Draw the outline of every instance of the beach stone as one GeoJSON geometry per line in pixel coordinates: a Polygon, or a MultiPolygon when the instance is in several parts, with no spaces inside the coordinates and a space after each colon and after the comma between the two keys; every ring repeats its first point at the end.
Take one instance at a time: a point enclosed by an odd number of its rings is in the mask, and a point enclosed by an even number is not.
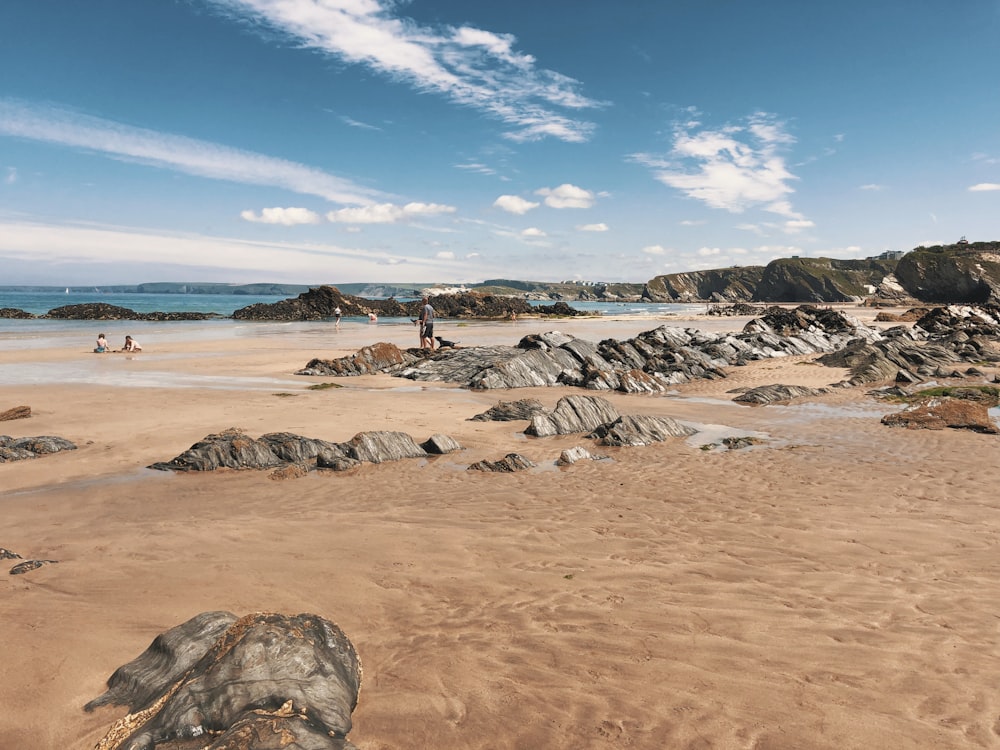
{"type": "Polygon", "coordinates": [[[207,747],[216,750],[268,750],[272,748],[341,749],[354,747],[345,740],[352,726],[351,715],[357,703],[363,672],[353,644],[336,624],[314,614],[288,615],[258,612],[238,619],[229,612],[206,612],[156,638],[143,654],[117,670],[108,681],[108,690],[84,708],[89,711],[106,704],[129,705],[130,714],[115,724],[97,745],[95,750],[151,750],[160,743],[190,740],[210,733],[218,735],[207,747]]]}
{"type": "Polygon", "coordinates": [[[317,455],[317,468],[328,469],[335,471],[346,471],[361,466],[363,462],[355,458],[344,455],[324,454],[317,455]]]}
{"type": "Polygon", "coordinates": [[[15,438],[8,436],[0,435],[0,463],[31,459],[41,456],[68,450],[74,450],[78,447],[73,443],[63,438],[52,436],[42,436],[15,438]]]}
{"type": "Polygon", "coordinates": [[[22,556],[10,550],[4,548],[0,548],[0,560],[9,559],[22,559],[22,556]]]}
{"type": "Polygon", "coordinates": [[[525,470],[537,466],[533,462],[521,455],[516,453],[509,453],[504,458],[497,461],[484,460],[471,464],[467,470],[502,473],[510,473],[525,470]]]}
{"type": "Polygon", "coordinates": [[[31,410],[30,406],[17,406],[2,412],[0,412],[0,421],[7,421],[31,417],[31,410]]]}
{"type": "Polygon", "coordinates": [[[553,411],[534,415],[525,433],[531,435],[542,437],[592,431],[600,425],[614,421],[620,416],[616,408],[605,399],[596,396],[574,395],[560,398],[553,411]]]}
{"type": "Polygon", "coordinates": [[[406,458],[427,457],[427,452],[416,443],[411,436],[404,432],[392,431],[371,431],[359,433],[345,445],[349,456],[360,461],[364,461],[378,464],[383,462],[400,460],[406,458]]]}
{"type": "Polygon", "coordinates": [[[622,447],[626,446],[637,447],[664,441],[671,437],[687,437],[696,433],[695,429],[682,424],[671,418],[646,415],[626,415],[606,424],[599,425],[590,436],[596,439],[600,445],[622,447]]]}
{"type": "Polygon", "coordinates": [[[54,560],[31,559],[15,565],[10,569],[9,574],[12,575],[18,575],[26,573],[39,568],[44,565],[57,563],[60,561],[54,560]]]}
{"type": "Polygon", "coordinates": [[[436,433],[419,446],[427,453],[432,454],[442,455],[462,450],[462,446],[453,438],[447,435],[436,433]]]}
{"type": "Polygon", "coordinates": [[[733,399],[733,402],[760,405],[783,403],[787,403],[796,398],[819,396],[831,392],[826,388],[813,388],[804,386],[777,384],[773,384],[751,388],[733,399]]]}
{"type": "Polygon", "coordinates": [[[505,421],[528,420],[535,414],[542,412],[546,409],[538,399],[522,399],[513,401],[501,401],[486,411],[471,417],[469,421],[505,421]]]}
{"type": "Polygon", "coordinates": [[[317,468],[315,463],[310,465],[299,463],[293,463],[278,468],[274,470],[268,475],[271,480],[280,481],[299,478],[306,476],[309,472],[311,468],[317,468]]]}
{"type": "Polygon", "coordinates": [[[606,457],[598,456],[592,454],[585,448],[577,446],[562,451],[556,462],[558,466],[567,466],[583,460],[598,460],[606,457]]]}
{"type": "Polygon", "coordinates": [[[931,398],[898,412],[883,416],[880,422],[891,427],[905,427],[911,429],[931,429],[936,430],[948,428],[965,429],[986,434],[998,434],[999,430],[989,414],[987,402],[957,398],[931,398]]]}
{"type": "Polygon", "coordinates": [[[734,436],[722,438],[721,444],[729,450],[736,450],[750,447],[761,442],[759,439],[748,436],[734,436]]]}

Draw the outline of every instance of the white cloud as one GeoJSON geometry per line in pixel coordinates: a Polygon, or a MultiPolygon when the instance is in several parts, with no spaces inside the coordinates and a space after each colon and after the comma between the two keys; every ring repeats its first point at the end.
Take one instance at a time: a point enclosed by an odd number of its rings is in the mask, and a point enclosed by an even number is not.
{"type": "Polygon", "coordinates": [[[642,252],[649,255],[662,255],[666,253],[666,249],[659,245],[653,245],[642,248],[642,252]]]}
{"type": "Polygon", "coordinates": [[[979,183],[968,188],[968,191],[973,192],[977,192],[1000,191],[1000,184],[994,183],[979,183]]]}
{"type": "Polygon", "coordinates": [[[463,106],[472,107],[515,128],[507,137],[518,141],[535,140],[549,135],[570,142],[586,141],[594,125],[563,114],[559,110],[579,110],[600,105],[579,93],[579,82],[559,73],[537,68],[533,57],[514,50],[515,37],[476,28],[422,25],[413,20],[395,15],[406,4],[387,0],[211,0],[216,6],[240,19],[257,21],[295,39],[298,45],[325,53],[344,61],[366,66],[392,79],[407,82],[419,91],[436,92],[463,106]]]}
{"type": "Polygon", "coordinates": [[[705,220],[683,220],[678,223],[682,226],[701,226],[707,223],[705,220]]]}
{"type": "Polygon", "coordinates": [[[877,192],[886,189],[884,185],[873,183],[860,185],[859,189],[866,191],[873,191],[877,192]]]}
{"type": "Polygon", "coordinates": [[[696,252],[698,256],[703,257],[708,257],[718,255],[722,252],[721,248],[715,247],[700,247],[696,252]]]}
{"type": "Polygon", "coordinates": [[[543,230],[533,227],[524,229],[521,233],[521,236],[527,238],[533,238],[546,237],[547,235],[543,230]]]}
{"type": "Polygon", "coordinates": [[[609,231],[609,226],[605,223],[586,224],[577,226],[578,231],[595,232],[604,232],[609,231]]]}
{"type": "Polygon", "coordinates": [[[14,167],[7,167],[6,170],[7,173],[4,179],[5,184],[11,185],[18,181],[18,170],[14,167]]]}
{"type": "Polygon", "coordinates": [[[339,119],[346,124],[354,128],[377,131],[381,131],[382,128],[357,120],[347,116],[340,116],[339,119]]]}
{"type": "Polygon", "coordinates": [[[530,201],[515,195],[501,195],[493,203],[494,206],[510,213],[522,215],[539,206],[539,203],[530,201]]]}
{"type": "Polygon", "coordinates": [[[794,234],[806,229],[815,227],[814,221],[806,220],[790,220],[785,222],[784,229],[788,234],[794,234]]]}
{"type": "Polygon", "coordinates": [[[259,216],[251,210],[245,210],[240,213],[241,218],[249,222],[271,224],[281,224],[287,226],[303,224],[316,224],[321,221],[321,217],[313,211],[304,208],[288,207],[290,208],[274,207],[262,209],[259,216]]]}
{"type": "Polygon", "coordinates": [[[357,205],[369,205],[382,194],[309,166],[200,140],[138,128],[53,107],[35,107],[10,99],[0,99],[0,134],[95,151],[120,160],[169,169],[196,176],[247,184],[278,187],[302,194],[315,195],[334,202],[357,205]]]}
{"type": "Polygon", "coordinates": [[[544,196],[544,201],[547,206],[558,209],[569,208],[590,208],[594,203],[595,197],[592,192],[568,183],[564,183],[555,188],[543,188],[535,191],[537,195],[544,196]]]}
{"type": "Polygon", "coordinates": [[[485,175],[496,175],[496,170],[484,164],[476,162],[469,162],[467,163],[453,165],[458,169],[485,175]]]}
{"type": "Polygon", "coordinates": [[[455,207],[441,204],[414,203],[402,206],[386,203],[356,208],[345,208],[329,212],[325,215],[329,222],[355,224],[390,224],[403,220],[456,212],[455,207]]]}
{"type": "Polygon", "coordinates": [[[435,256],[436,258],[446,260],[450,260],[455,258],[454,252],[448,251],[438,251],[435,256]]]}
{"type": "Polygon", "coordinates": [[[784,124],[765,113],[755,113],[741,124],[717,129],[698,129],[702,123],[691,121],[676,126],[672,151],[666,157],[647,154],[634,154],[631,159],[651,169],[656,180],[712,207],[738,213],[755,206],[792,218],[803,218],[792,209],[786,198],[793,190],[789,183],[797,178],[787,169],[781,150],[796,141],[784,128],[784,124]]]}

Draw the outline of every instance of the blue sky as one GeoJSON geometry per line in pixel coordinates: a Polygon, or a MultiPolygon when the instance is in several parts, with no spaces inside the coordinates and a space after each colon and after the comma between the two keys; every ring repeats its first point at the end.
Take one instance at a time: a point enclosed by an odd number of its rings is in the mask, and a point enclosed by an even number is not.
{"type": "Polygon", "coordinates": [[[493,3],[446,0],[6,0],[0,7],[0,284],[112,284],[162,280],[317,283],[369,281],[472,282],[499,277],[539,280],[645,281],[658,274],[765,262],[792,255],[852,258],[958,240],[1000,240],[1000,0],[601,0],[509,0],[493,3]]]}

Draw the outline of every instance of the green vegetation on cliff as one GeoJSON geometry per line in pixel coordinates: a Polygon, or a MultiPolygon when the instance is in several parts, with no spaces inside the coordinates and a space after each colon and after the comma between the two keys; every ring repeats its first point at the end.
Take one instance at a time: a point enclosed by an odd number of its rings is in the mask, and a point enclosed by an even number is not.
{"type": "Polygon", "coordinates": [[[896,267],[896,277],[901,286],[916,299],[925,302],[960,302],[973,304],[1000,303],[1000,242],[988,242],[960,243],[944,246],[919,247],[904,256],[896,267]]]}

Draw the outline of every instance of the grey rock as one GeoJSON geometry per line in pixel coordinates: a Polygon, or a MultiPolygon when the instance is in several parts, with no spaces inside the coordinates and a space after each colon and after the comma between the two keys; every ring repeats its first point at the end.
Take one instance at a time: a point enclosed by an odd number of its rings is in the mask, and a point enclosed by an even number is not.
{"type": "Polygon", "coordinates": [[[74,450],[78,447],[70,441],[60,437],[50,436],[42,436],[15,438],[8,436],[0,435],[0,463],[31,459],[66,450],[74,450]]]}
{"type": "Polygon", "coordinates": [[[469,421],[505,421],[530,420],[533,415],[544,411],[544,405],[537,399],[522,399],[513,401],[501,401],[486,411],[471,417],[469,421]]]}
{"type": "Polygon", "coordinates": [[[818,389],[804,386],[776,384],[753,387],[733,399],[734,402],[758,405],[785,403],[797,398],[819,396],[830,392],[830,389],[822,388],[818,389]]]}
{"type": "Polygon", "coordinates": [[[594,396],[576,395],[560,398],[552,412],[533,415],[530,426],[525,430],[526,434],[541,437],[592,431],[600,425],[613,421],[620,416],[616,408],[605,399],[594,396]]]}
{"type": "Polygon", "coordinates": [[[644,446],[663,441],[671,437],[685,437],[695,434],[696,430],[680,423],[671,418],[645,415],[626,415],[606,424],[602,424],[593,431],[591,437],[596,438],[599,444],[609,446],[644,446]]]}
{"type": "Polygon", "coordinates": [[[150,465],[151,469],[181,471],[209,471],[221,468],[238,469],[261,469],[274,468],[286,463],[274,451],[268,442],[251,438],[238,428],[230,428],[220,433],[211,434],[194,444],[186,451],[168,462],[160,462],[150,465]]]}
{"type": "Polygon", "coordinates": [[[359,433],[346,444],[349,456],[360,461],[375,463],[380,463],[410,458],[425,457],[428,453],[416,443],[411,436],[404,432],[392,431],[371,431],[359,433]]]}
{"type": "Polygon", "coordinates": [[[533,462],[517,453],[509,453],[504,458],[497,461],[482,460],[469,466],[467,470],[502,473],[510,473],[525,470],[537,466],[533,462]]]}
{"type": "Polygon", "coordinates": [[[10,569],[9,574],[12,575],[18,575],[26,573],[39,568],[47,564],[57,563],[60,561],[52,560],[30,559],[15,565],[10,569]]]}
{"type": "Polygon", "coordinates": [[[22,559],[22,556],[14,552],[4,548],[0,548],[0,560],[9,559],[22,559]]]}
{"type": "Polygon", "coordinates": [[[317,456],[317,468],[329,469],[335,471],[346,471],[361,466],[363,462],[357,459],[345,455],[323,454],[317,456]]]}
{"type": "Polygon", "coordinates": [[[558,466],[568,466],[583,460],[599,460],[605,458],[604,456],[599,456],[591,454],[588,450],[582,447],[576,446],[562,451],[556,462],[558,466]]]}
{"type": "Polygon", "coordinates": [[[338,626],[314,614],[286,615],[260,612],[236,620],[229,612],[206,613],[166,634],[166,642],[155,642],[138,658],[116,671],[109,681],[109,690],[86,707],[90,709],[111,703],[130,705],[132,712],[126,731],[132,732],[120,742],[115,739],[115,727],[98,746],[150,750],[160,743],[194,739],[207,733],[223,733],[209,748],[252,750],[295,747],[321,750],[352,747],[346,740],[361,684],[361,664],[353,645],[338,626]],[[148,718],[135,714],[149,710],[148,718]]]}
{"type": "Polygon", "coordinates": [[[342,447],[338,444],[322,440],[303,437],[295,434],[282,432],[265,434],[260,437],[259,441],[267,445],[278,458],[285,462],[302,463],[309,462],[321,453],[327,455],[345,452],[342,447]]]}
{"type": "Polygon", "coordinates": [[[462,450],[462,446],[453,438],[444,434],[436,433],[419,446],[427,453],[432,454],[442,455],[462,450]]]}

